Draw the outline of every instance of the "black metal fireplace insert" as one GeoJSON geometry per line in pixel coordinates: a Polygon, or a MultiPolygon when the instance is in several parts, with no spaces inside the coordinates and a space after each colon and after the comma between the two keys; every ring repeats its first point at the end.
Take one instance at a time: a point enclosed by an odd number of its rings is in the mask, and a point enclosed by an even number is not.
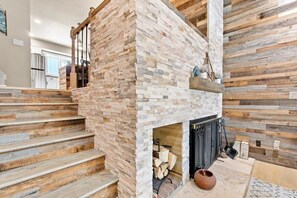
{"type": "Polygon", "coordinates": [[[219,127],[220,119],[215,115],[199,119],[190,121],[190,177],[193,178],[196,171],[200,169],[208,169],[218,157],[220,153],[221,136],[219,131],[219,127]]]}

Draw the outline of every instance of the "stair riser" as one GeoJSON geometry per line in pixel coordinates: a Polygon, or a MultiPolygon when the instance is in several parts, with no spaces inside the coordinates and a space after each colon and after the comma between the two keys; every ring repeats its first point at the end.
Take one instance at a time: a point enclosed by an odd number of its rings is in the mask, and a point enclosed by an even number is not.
{"type": "Polygon", "coordinates": [[[42,90],[44,91],[36,90],[29,90],[9,89],[0,89],[0,102],[5,103],[23,103],[44,102],[42,103],[50,102],[48,103],[55,102],[70,102],[72,101],[71,96],[71,92],[59,91],[50,91],[42,90]]]}
{"type": "Polygon", "coordinates": [[[48,192],[56,189],[62,186],[75,181],[83,177],[87,176],[104,169],[104,157],[103,157],[93,160],[68,168],[49,174],[33,179],[26,181],[22,183],[11,186],[0,190],[1,197],[9,197],[16,196],[25,197],[29,191],[31,195],[36,195],[36,196],[44,194],[48,192]]]}
{"type": "Polygon", "coordinates": [[[113,184],[109,186],[90,196],[88,197],[91,198],[113,198],[118,197],[117,184],[113,184]]]}
{"type": "Polygon", "coordinates": [[[26,140],[34,138],[42,137],[51,135],[55,135],[72,132],[79,131],[81,131],[85,129],[84,120],[76,120],[72,121],[50,122],[44,123],[32,124],[20,125],[10,126],[0,127],[0,144],[2,143],[6,143],[14,141],[19,141],[26,140]]]}
{"type": "Polygon", "coordinates": [[[46,160],[52,159],[58,157],[62,157],[62,156],[87,150],[94,148],[94,137],[87,137],[89,138],[84,138],[53,144],[31,148],[0,154],[0,172],[3,171],[28,165],[46,160]]]}
{"type": "Polygon", "coordinates": [[[1,106],[0,109],[0,121],[9,120],[13,120],[23,118],[42,118],[61,117],[65,117],[76,116],[78,113],[78,109],[77,105],[69,106],[32,106],[29,105],[25,106],[4,106],[6,107],[1,106]]]}

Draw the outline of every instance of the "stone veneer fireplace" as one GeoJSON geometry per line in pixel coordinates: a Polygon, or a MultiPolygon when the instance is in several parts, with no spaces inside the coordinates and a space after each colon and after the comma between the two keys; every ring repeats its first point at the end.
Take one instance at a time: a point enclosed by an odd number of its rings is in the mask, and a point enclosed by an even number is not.
{"type": "Polygon", "coordinates": [[[73,91],[74,100],[79,102],[79,114],[86,116],[86,129],[95,132],[95,147],[106,153],[105,167],[119,177],[118,187],[119,197],[152,197],[152,159],[153,131],[157,128],[178,123],[181,128],[181,151],[179,171],[181,175],[182,184],[189,180],[189,120],[196,119],[216,114],[221,118],[222,112],[222,94],[211,93],[189,89],[189,79],[194,66],[201,66],[204,61],[205,53],[208,52],[216,73],[222,73],[223,41],[223,1],[219,0],[209,1],[208,7],[209,11],[208,23],[210,27],[208,31],[208,40],[203,39],[186,23],[160,0],[113,0],[100,12],[92,22],[91,29],[91,48],[92,72],[90,79],[89,87],[73,91]]]}

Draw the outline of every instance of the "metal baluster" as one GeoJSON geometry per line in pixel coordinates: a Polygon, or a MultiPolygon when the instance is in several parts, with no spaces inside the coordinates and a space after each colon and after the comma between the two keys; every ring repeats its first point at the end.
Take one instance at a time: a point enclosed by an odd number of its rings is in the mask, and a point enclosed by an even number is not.
{"type": "MultiPolygon", "coordinates": [[[[89,72],[88,63],[88,25],[90,24],[87,24],[86,27],[86,46],[85,44],[86,48],[86,61],[85,59],[86,63],[86,71],[89,72]]],[[[87,79],[86,80],[87,82],[85,83],[88,83],[88,79],[89,81],[88,76],[87,74],[87,79]]]]}
{"type": "MultiPolygon", "coordinates": [[[[79,42],[79,33],[77,33],[77,62],[75,67],[75,71],[76,69],[79,64],[79,45],[80,47],[79,42]]],[[[77,80],[77,86],[79,86],[79,82],[78,84],[79,80],[79,72],[78,70],[77,77],[78,75],[77,80]]]]}
{"type": "Polygon", "coordinates": [[[82,29],[81,32],[82,43],[81,56],[81,69],[82,69],[81,73],[82,77],[81,82],[82,82],[81,86],[84,87],[84,55],[83,51],[84,45],[84,29],[82,29]]]}

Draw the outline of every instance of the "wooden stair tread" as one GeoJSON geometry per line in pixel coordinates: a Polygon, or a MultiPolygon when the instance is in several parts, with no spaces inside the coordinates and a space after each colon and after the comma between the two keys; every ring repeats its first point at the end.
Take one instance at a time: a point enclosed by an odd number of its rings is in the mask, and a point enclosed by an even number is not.
{"type": "Polygon", "coordinates": [[[68,106],[73,106],[78,105],[78,103],[74,103],[68,102],[70,103],[0,103],[0,106],[65,106],[63,105],[68,106]]]}
{"type": "Polygon", "coordinates": [[[0,145],[0,154],[3,153],[29,148],[46,145],[51,144],[68,141],[71,140],[79,139],[83,138],[90,137],[94,136],[94,134],[89,132],[83,131],[79,132],[75,132],[57,135],[49,136],[22,141],[16,142],[12,142],[5,144],[0,145]]]}
{"type": "Polygon", "coordinates": [[[1,189],[20,183],[48,174],[67,168],[92,160],[106,156],[102,151],[94,150],[89,150],[53,159],[44,161],[27,166],[7,171],[0,173],[0,189],[1,189]]]}
{"type": "Polygon", "coordinates": [[[105,170],[90,176],[84,178],[77,181],[64,186],[54,191],[48,193],[42,196],[39,197],[43,198],[62,198],[67,197],[76,198],[89,197],[93,194],[109,186],[118,182],[118,178],[109,172],[105,170]]]}
{"type": "Polygon", "coordinates": [[[0,127],[7,126],[19,125],[30,124],[35,124],[49,122],[69,121],[74,120],[81,120],[86,118],[82,116],[72,116],[70,117],[66,117],[48,118],[32,119],[19,119],[11,121],[0,121],[0,127]]]}
{"type": "Polygon", "coordinates": [[[12,87],[6,86],[4,87],[0,87],[0,91],[2,90],[6,91],[7,90],[17,90],[32,91],[47,92],[56,92],[71,93],[71,91],[69,90],[53,89],[48,89],[38,88],[34,88],[18,87],[12,87]]]}

